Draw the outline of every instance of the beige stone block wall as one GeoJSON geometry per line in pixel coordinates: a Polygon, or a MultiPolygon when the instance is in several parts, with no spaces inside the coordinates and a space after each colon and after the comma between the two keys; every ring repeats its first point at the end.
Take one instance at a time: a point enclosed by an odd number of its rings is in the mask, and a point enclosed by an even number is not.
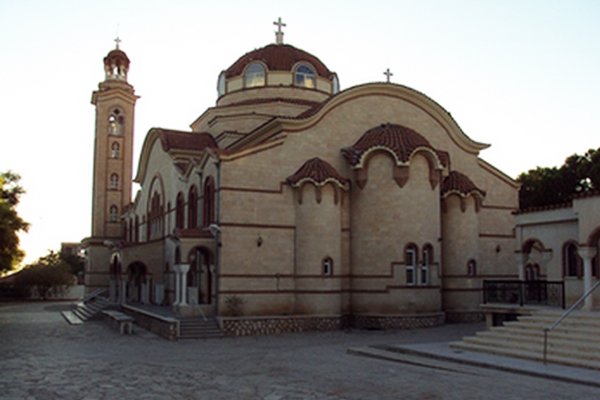
{"type": "MultiPolygon", "coordinates": [[[[364,189],[355,191],[352,201],[352,257],[353,285],[363,288],[368,284],[371,290],[382,290],[389,286],[405,286],[406,282],[404,249],[410,243],[414,243],[418,248],[418,261],[415,270],[416,274],[422,258],[422,250],[425,243],[434,247],[434,262],[440,254],[439,239],[441,235],[439,192],[439,186],[432,189],[429,179],[429,167],[427,162],[420,154],[412,158],[410,166],[410,178],[404,187],[400,188],[392,178],[393,162],[387,154],[374,155],[368,165],[368,181],[364,189]]],[[[392,291],[388,295],[358,296],[352,295],[352,309],[375,309],[379,312],[393,313],[408,312],[409,308],[416,312],[426,312],[441,310],[439,288],[432,304],[430,298],[420,298],[411,294],[418,292],[413,289],[392,291]],[[361,304],[365,300],[368,304],[361,304]]],[[[435,285],[436,271],[430,266],[430,285],[435,285]]]]}

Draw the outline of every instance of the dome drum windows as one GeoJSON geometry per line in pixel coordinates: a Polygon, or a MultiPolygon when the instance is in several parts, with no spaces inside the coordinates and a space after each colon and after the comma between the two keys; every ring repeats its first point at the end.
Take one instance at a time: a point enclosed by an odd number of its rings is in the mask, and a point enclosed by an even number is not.
{"type": "Polygon", "coordinates": [[[247,67],[244,76],[244,88],[258,87],[265,86],[266,82],[266,74],[265,69],[262,65],[257,63],[253,63],[247,67]]]}
{"type": "Polygon", "coordinates": [[[305,64],[301,64],[295,69],[294,76],[294,86],[304,87],[312,89],[316,89],[316,75],[313,68],[305,64]]]}

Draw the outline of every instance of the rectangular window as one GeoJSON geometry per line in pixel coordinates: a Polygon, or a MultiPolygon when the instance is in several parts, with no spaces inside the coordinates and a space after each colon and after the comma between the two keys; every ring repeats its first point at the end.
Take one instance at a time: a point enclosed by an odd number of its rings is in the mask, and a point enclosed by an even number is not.
{"type": "Polygon", "coordinates": [[[416,283],[415,269],[416,259],[416,250],[413,248],[407,248],[406,251],[406,285],[415,285],[416,283]]]}
{"type": "Polygon", "coordinates": [[[428,285],[428,265],[424,264],[421,267],[420,284],[424,286],[427,285],[428,285]]]}

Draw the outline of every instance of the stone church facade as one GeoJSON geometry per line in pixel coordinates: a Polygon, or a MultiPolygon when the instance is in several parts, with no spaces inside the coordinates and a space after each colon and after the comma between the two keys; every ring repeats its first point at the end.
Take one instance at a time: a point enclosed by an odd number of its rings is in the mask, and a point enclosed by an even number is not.
{"type": "Polygon", "coordinates": [[[244,54],[219,75],[217,104],[201,113],[187,132],[153,127],[145,138],[135,178],[132,174],[133,113],[137,97],[127,79],[129,60],[123,51],[115,48],[104,60],[106,77],[92,97],[97,111],[92,236],[84,240],[88,256],[86,283],[88,292],[104,287],[115,301],[171,306],[180,316],[201,313],[217,316],[225,330],[242,334],[289,330],[334,329],[349,323],[364,327],[399,327],[430,326],[449,321],[466,321],[480,318],[481,280],[493,278],[517,279],[520,273],[514,259],[516,244],[512,212],[518,209],[518,184],[478,156],[488,145],[473,141],[443,107],[417,90],[391,83],[370,83],[340,90],[338,78],[320,59],[279,39],[277,43],[244,54]],[[132,200],[130,191],[132,179],[142,187],[132,200]]]}

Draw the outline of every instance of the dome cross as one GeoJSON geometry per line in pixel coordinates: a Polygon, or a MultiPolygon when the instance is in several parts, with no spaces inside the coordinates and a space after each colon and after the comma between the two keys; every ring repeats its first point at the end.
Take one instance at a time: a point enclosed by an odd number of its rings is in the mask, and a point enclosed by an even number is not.
{"type": "Polygon", "coordinates": [[[117,35],[116,39],[113,40],[116,42],[116,48],[118,51],[119,47],[120,42],[122,42],[122,41],[117,35]]]}
{"type": "Polygon", "coordinates": [[[382,74],[386,75],[387,83],[390,83],[390,77],[393,76],[393,73],[389,71],[391,70],[388,67],[387,70],[382,74]]]}
{"type": "Polygon", "coordinates": [[[283,33],[281,28],[286,26],[286,24],[281,21],[281,17],[279,17],[277,21],[273,24],[278,26],[278,29],[276,33],[276,44],[280,45],[283,44],[283,37],[284,33],[283,33]]]}

